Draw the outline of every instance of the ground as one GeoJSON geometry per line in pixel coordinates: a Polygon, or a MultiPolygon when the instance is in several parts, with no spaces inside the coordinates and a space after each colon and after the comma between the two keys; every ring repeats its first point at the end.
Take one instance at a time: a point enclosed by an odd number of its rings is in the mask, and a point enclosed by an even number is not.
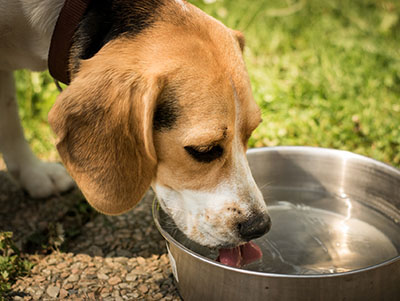
{"type": "Polygon", "coordinates": [[[150,191],[139,205],[132,211],[124,215],[112,217],[96,213],[85,204],[82,196],[77,189],[63,195],[44,200],[34,200],[29,198],[8,176],[5,172],[0,172],[0,230],[14,232],[14,240],[19,248],[22,249],[27,259],[35,264],[30,274],[16,281],[6,299],[19,300],[53,300],[61,298],[78,300],[180,300],[170,269],[164,241],[152,221],[151,206],[154,194],[150,191]]]}

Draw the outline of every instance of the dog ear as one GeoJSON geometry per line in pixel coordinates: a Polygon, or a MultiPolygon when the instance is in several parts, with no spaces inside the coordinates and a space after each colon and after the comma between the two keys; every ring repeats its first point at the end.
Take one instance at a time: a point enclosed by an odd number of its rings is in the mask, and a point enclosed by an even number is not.
{"type": "Polygon", "coordinates": [[[240,48],[242,52],[244,51],[245,43],[245,38],[242,32],[241,32],[237,30],[232,30],[237,41],[238,41],[240,48]]]}
{"type": "MultiPolygon", "coordinates": [[[[129,210],[138,203],[148,189],[155,174],[157,161],[153,141],[152,125],[157,98],[160,92],[162,84],[159,79],[151,78],[135,77],[129,72],[121,72],[120,68],[90,67],[96,63],[91,58],[91,62],[83,62],[81,70],[68,87],[60,95],[49,114],[49,122],[57,137],[57,148],[64,164],[91,205],[97,210],[103,213],[113,215],[120,214],[129,210]]],[[[100,66],[105,61],[99,61],[100,66]]]]}

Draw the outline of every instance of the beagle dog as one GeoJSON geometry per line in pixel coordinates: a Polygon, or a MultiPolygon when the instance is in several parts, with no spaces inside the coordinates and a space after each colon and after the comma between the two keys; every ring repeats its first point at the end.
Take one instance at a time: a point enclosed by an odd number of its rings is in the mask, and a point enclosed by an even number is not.
{"type": "MultiPolygon", "coordinates": [[[[113,215],[122,214],[135,206],[151,186],[156,194],[164,211],[170,215],[179,229],[193,241],[208,247],[235,247],[266,233],[271,225],[264,199],[251,174],[246,157],[247,142],[252,132],[261,121],[260,111],[253,98],[249,80],[242,54],[244,39],[241,33],[230,29],[192,5],[182,0],[97,0],[90,3],[73,36],[68,61],[71,83],[58,97],[49,114],[49,122],[57,137],[57,148],[65,167],[92,206],[102,213],[113,215]]],[[[31,152],[24,138],[18,117],[12,71],[18,69],[44,70],[46,66],[52,32],[65,0],[0,0],[0,149],[9,171],[33,197],[43,197],[69,189],[74,184],[61,165],[41,162],[31,152]]]]}

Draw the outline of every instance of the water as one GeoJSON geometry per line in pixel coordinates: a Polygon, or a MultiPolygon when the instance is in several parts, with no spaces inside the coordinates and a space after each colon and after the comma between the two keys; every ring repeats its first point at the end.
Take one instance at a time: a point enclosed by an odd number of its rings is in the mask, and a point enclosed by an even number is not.
{"type": "Polygon", "coordinates": [[[364,207],[363,220],[353,217],[351,212],[355,202],[349,201],[349,215],[344,215],[317,208],[291,202],[281,201],[269,207],[273,226],[270,233],[256,242],[262,250],[263,256],[260,261],[248,265],[246,269],[265,272],[288,274],[320,274],[344,272],[363,268],[381,263],[399,255],[400,245],[400,227],[384,216],[380,216],[372,208],[364,207]]]}
{"type": "MultiPolygon", "coordinates": [[[[294,192],[282,191],[273,195],[279,199],[268,203],[269,212],[272,220],[272,229],[268,234],[254,241],[260,246],[263,253],[263,258],[242,268],[250,270],[273,273],[298,275],[303,274],[325,274],[338,273],[370,267],[400,255],[400,212],[390,204],[380,200],[373,200],[366,202],[360,202],[346,195],[333,196],[306,191],[294,192]]],[[[176,239],[194,251],[212,259],[216,259],[216,252],[191,243],[180,234],[174,233],[176,239]]]]}

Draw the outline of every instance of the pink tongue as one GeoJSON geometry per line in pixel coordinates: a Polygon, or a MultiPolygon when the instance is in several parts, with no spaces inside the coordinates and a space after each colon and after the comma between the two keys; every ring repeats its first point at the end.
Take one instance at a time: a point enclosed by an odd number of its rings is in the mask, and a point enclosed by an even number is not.
{"type": "Polygon", "coordinates": [[[262,253],[260,249],[254,242],[249,242],[245,244],[238,247],[233,248],[229,249],[225,249],[223,248],[219,250],[219,257],[216,259],[220,262],[226,265],[234,267],[241,267],[252,262],[256,261],[262,257],[262,253]]]}

